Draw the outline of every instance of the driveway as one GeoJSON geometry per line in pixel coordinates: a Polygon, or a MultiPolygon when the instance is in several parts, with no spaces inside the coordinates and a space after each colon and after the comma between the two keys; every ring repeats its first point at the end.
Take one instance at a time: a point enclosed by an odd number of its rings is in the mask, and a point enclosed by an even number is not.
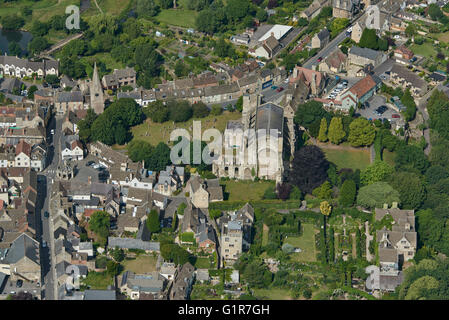
{"type": "Polygon", "coordinates": [[[361,109],[357,109],[357,113],[360,113],[361,116],[372,120],[383,118],[390,120],[391,120],[395,119],[391,116],[394,114],[398,114],[401,116],[399,112],[398,112],[393,109],[391,104],[387,102],[385,97],[381,95],[375,95],[369,99],[368,102],[370,106],[368,107],[370,108],[361,109]],[[384,105],[388,107],[387,111],[386,111],[380,116],[379,116],[374,113],[376,109],[383,105],[384,105]]]}

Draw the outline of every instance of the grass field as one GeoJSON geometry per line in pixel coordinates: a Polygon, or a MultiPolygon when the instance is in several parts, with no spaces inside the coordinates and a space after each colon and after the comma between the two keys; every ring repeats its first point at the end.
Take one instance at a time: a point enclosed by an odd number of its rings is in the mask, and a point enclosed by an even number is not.
{"type": "Polygon", "coordinates": [[[269,300],[289,300],[293,299],[291,298],[289,290],[277,288],[271,288],[269,289],[254,289],[254,296],[260,299],[265,298],[269,300]]]}
{"type": "Polygon", "coordinates": [[[431,43],[426,42],[421,45],[414,44],[410,46],[410,48],[413,52],[414,54],[430,58],[436,55],[436,51],[431,43]]]}
{"type": "Polygon", "coordinates": [[[173,25],[188,28],[195,28],[195,20],[198,13],[196,11],[184,9],[165,9],[167,10],[162,10],[156,18],[159,22],[164,23],[169,25],[173,25]]]}
{"type": "Polygon", "coordinates": [[[125,272],[126,271],[131,271],[137,274],[147,273],[149,272],[156,271],[156,266],[157,258],[152,256],[144,255],[140,255],[135,259],[129,260],[125,260],[123,263],[125,272]]]}
{"type": "Polygon", "coordinates": [[[433,38],[443,42],[449,42],[449,31],[448,31],[444,33],[433,34],[432,36],[433,38]]]}
{"type": "Polygon", "coordinates": [[[315,234],[315,227],[311,224],[303,224],[302,226],[303,230],[303,234],[298,237],[289,237],[285,239],[285,243],[289,243],[296,248],[300,248],[303,252],[295,253],[291,254],[292,259],[301,262],[312,262],[316,261],[315,234]]]}
{"type": "Polygon", "coordinates": [[[43,0],[39,1],[25,0],[20,0],[22,1],[6,2],[1,4],[0,9],[0,18],[7,15],[16,14],[21,15],[23,8],[29,6],[32,10],[32,18],[25,18],[25,24],[24,29],[28,30],[31,26],[33,21],[37,20],[44,21],[48,21],[52,16],[57,15],[65,14],[66,7],[70,5],[79,5],[79,0],[43,0]]]}
{"type": "Polygon", "coordinates": [[[113,278],[107,275],[106,272],[98,272],[90,271],[86,277],[82,282],[85,286],[90,286],[91,289],[96,289],[98,290],[107,289],[108,286],[113,284],[113,278]]]}
{"type": "MultiPolygon", "coordinates": [[[[273,182],[267,181],[261,181],[257,182],[249,181],[237,181],[232,180],[223,182],[225,184],[224,193],[229,193],[229,196],[227,200],[232,201],[245,200],[243,201],[257,200],[261,200],[265,191],[269,186],[273,184],[273,182]]],[[[226,194],[225,197],[226,200],[226,194]]]]}
{"type": "Polygon", "coordinates": [[[222,132],[223,132],[229,120],[236,120],[241,118],[241,113],[237,112],[231,112],[225,111],[221,116],[210,116],[200,119],[190,119],[188,122],[174,123],[170,121],[163,123],[153,123],[149,118],[143,123],[132,128],[134,139],[141,139],[153,145],[157,145],[160,141],[169,144],[170,134],[174,129],[180,128],[187,129],[191,134],[193,127],[193,120],[201,121],[201,128],[202,132],[210,128],[215,128],[222,132]]]}
{"type": "Polygon", "coordinates": [[[338,169],[346,168],[361,169],[365,169],[370,163],[369,154],[369,150],[364,149],[342,150],[336,149],[332,149],[320,146],[323,150],[328,160],[336,165],[338,169]]]}
{"type": "Polygon", "coordinates": [[[209,258],[197,258],[194,265],[197,269],[206,269],[213,268],[215,267],[212,263],[211,265],[209,258]]]}

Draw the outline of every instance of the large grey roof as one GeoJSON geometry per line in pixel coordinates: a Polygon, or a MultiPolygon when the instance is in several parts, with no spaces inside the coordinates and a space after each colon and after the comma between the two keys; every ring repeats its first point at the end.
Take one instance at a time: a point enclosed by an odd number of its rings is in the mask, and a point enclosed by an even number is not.
{"type": "Polygon", "coordinates": [[[116,300],[116,295],[115,290],[85,290],[84,300],[116,300]]]}
{"type": "Polygon", "coordinates": [[[256,130],[263,129],[267,130],[274,129],[278,130],[281,135],[283,131],[283,110],[282,108],[271,103],[268,103],[261,106],[257,109],[256,124],[256,130]]]}
{"type": "Polygon", "coordinates": [[[68,92],[62,91],[64,92],[59,92],[57,96],[57,102],[83,102],[83,96],[81,92],[80,91],[68,92]]]}
{"type": "Polygon", "coordinates": [[[371,60],[376,60],[377,57],[382,54],[380,51],[373,50],[368,48],[363,48],[355,46],[352,46],[350,49],[349,53],[359,56],[364,57],[371,60]]]}
{"type": "Polygon", "coordinates": [[[40,264],[39,251],[39,243],[26,234],[21,234],[12,244],[6,256],[6,261],[11,264],[17,262],[23,258],[26,257],[38,264],[40,264]]]}
{"type": "Polygon", "coordinates": [[[160,249],[160,243],[158,242],[149,242],[131,238],[108,237],[108,245],[111,249],[112,248],[118,247],[124,249],[139,249],[144,250],[159,251],[160,249]]]}

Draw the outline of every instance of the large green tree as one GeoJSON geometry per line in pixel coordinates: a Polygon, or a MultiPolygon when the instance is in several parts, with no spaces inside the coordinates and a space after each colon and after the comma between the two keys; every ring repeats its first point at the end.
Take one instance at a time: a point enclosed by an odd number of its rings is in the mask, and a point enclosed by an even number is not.
{"type": "Polygon", "coordinates": [[[387,203],[390,207],[394,201],[400,204],[400,197],[399,192],[393,189],[388,183],[384,182],[377,182],[360,188],[357,198],[357,204],[369,208],[382,208],[384,203],[387,203]]]}
{"type": "Polygon", "coordinates": [[[394,168],[384,161],[377,160],[365,169],[361,171],[360,179],[363,185],[368,185],[377,182],[381,181],[385,181],[388,177],[392,175],[394,171],[394,168]]]}
{"type": "Polygon", "coordinates": [[[338,117],[333,117],[331,121],[329,126],[328,135],[329,141],[333,143],[334,144],[340,144],[344,139],[346,135],[346,134],[343,128],[342,118],[338,117]]]}
{"type": "Polygon", "coordinates": [[[351,122],[350,127],[350,133],[348,139],[352,146],[358,147],[363,146],[368,146],[372,144],[375,138],[376,133],[374,128],[369,121],[363,118],[357,118],[351,122]]]}
{"type": "Polygon", "coordinates": [[[155,209],[152,209],[148,215],[146,223],[147,225],[148,230],[152,233],[158,233],[161,229],[160,223],[159,214],[155,209]]]}

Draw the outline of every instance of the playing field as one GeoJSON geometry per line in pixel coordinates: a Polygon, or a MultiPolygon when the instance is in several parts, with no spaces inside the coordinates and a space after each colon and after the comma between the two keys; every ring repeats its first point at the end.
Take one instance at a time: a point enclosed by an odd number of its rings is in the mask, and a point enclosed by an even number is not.
{"type": "Polygon", "coordinates": [[[311,224],[303,224],[302,226],[303,230],[303,234],[298,237],[293,237],[289,236],[284,242],[290,244],[296,248],[300,248],[303,252],[293,253],[291,255],[292,259],[296,261],[303,262],[312,262],[316,261],[315,234],[315,227],[311,224]]]}

